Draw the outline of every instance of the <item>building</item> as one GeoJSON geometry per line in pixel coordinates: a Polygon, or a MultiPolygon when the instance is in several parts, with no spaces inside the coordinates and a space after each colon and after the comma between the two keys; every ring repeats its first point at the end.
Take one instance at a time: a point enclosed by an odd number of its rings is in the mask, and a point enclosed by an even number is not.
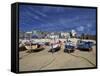
{"type": "Polygon", "coordinates": [[[74,37],[78,36],[77,35],[76,31],[74,30],[71,31],[71,36],[74,37]]]}
{"type": "Polygon", "coordinates": [[[25,37],[25,32],[23,32],[19,31],[19,39],[24,39],[25,37]]]}
{"type": "Polygon", "coordinates": [[[60,34],[60,38],[70,38],[70,33],[68,32],[61,32],[60,34]]]}

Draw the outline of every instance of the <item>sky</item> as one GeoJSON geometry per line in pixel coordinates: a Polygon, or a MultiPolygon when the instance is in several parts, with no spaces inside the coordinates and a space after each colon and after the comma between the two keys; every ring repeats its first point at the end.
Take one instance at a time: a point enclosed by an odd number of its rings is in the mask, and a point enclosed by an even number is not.
{"type": "Polygon", "coordinates": [[[61,32],[59,31],[66,32],[71,32],[69,31],[74,30],[78,33],[84,33],[96,35],[96,9],[94,8],[83,8],[67,7],[60,7],[48,6],[26,5],[20,5],[19,10],[19,27],[20,31],[24,31],[24,32],[28,31],[37,30],[51,32],[61,32]]]}

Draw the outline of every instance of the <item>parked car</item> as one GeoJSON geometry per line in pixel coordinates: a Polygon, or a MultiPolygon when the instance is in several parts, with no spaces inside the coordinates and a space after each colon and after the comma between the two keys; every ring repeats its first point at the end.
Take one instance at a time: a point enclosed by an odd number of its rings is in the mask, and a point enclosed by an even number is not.
{"type": "Polygon", "coordinates": [[[73,42],[69,40],[70,41],[66,41],[65,43],[65,47],[64,52],[70,53],[75,51],[75,46],[73,42]]]}
{"type": "Polygon", "coordinates": [[[91,51],[92,50],[92,46],[95,44],[93,42],[89,41],[78,40],[77,43],[77,49],[83,50],[86,51],[91,51]]]}

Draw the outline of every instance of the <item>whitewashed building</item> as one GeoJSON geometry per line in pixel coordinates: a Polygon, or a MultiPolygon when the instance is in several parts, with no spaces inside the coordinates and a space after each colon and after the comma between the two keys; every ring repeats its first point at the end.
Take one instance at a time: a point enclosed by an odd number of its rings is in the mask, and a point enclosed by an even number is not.
{"type": "Polygon", "coordinates": [[[73,30],[71,31],[72,37],[76,37],[77,34],[75,30],[73,30]]]}

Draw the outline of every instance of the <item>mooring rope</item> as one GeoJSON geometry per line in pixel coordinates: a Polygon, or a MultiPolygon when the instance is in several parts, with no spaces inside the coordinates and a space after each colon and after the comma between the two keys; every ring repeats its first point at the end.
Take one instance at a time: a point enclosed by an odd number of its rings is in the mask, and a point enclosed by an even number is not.
{"type": "Polygon", "coordinates": [[[84,59],[85,60],[91,64],[91,65],[96,66],[95,64],[88,59],[82,56],[78,56],[73,54],[70,54],[70,55],[75,57],[84,59]]]}

